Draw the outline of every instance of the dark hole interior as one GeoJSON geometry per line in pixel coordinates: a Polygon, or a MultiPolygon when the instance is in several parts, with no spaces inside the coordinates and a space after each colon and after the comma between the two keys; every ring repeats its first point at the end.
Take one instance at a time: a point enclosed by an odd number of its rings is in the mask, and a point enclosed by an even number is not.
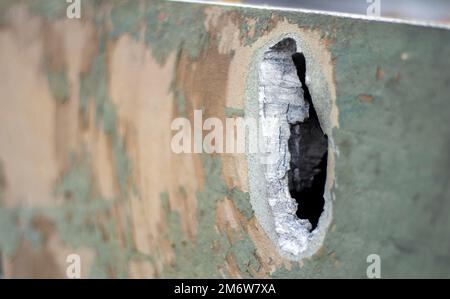
{"type": "Polygon", "coordinates": [[[302,88],[304,92],[304,99],[309,103],[309,117],[302,122],[298,122],[289,125],[291,134],[288,143],[289,151],[291,155],[290,166],[288,173],[289,189],[291,197],[297,201],[298,205],[297,216],[302,219],[307,219],[312,225],[311,231],[316,228],[321,214],[324,207],[324,199],[323,197],[326,179],[328,148],[328,137],[324,133],[320,125],[318,117],[313,105],[310,93],[305,81],[306,67],[305,56],[301,53],[296,53],[291,56],[297,69],[298,76],[302,84],[302,88]]]}

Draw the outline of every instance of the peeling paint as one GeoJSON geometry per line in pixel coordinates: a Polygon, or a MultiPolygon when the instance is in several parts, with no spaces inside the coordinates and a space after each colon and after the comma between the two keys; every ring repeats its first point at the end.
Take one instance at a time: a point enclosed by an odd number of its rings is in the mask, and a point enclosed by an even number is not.
{"type": "Polygon", "coordinates": [[[252,217],[254,213],[250,203],[250,197],[248,192],[243,192],[237,188],[233,188],[230,192],[230,196],[233,200],[237,207],[244,215],[247,219],[248,220],[252,217]]]}
{"type": "Polygon", "coordinates": [[[115,39],[126,33],[130,34],[132,36],[137,39],[139,38],[139,32],[140,26],[139,26],[142,21],[145,14],[145,9],[141,6],[143,6],[141,1],[123,1],[122,5],[114,6],[111,12],[111,20],[113,28],[109,34],[112,39],[115,39]]]}
{"type": "Polygon", "coordinates": [[[242,109],[229,107],[225,107],[225,114],[227,117],[231,117],[235,116],[240,117],[245,117],[245,111],[242,109]]]}
{"type": "MultiPolygon", "coordinates": [[[[448,61],[441,58],[450,56],[448,30],[400,24],[383,23],[308,13],[264,10],[154,1],[95,1],[86,6],[83,22],[95,26],[98,48],[92,64],[89,59],[81,72],[79,108],[83,123],[79,124],[71,119],[76,132],[69,137],[77,146],[72,160],[55,169],[47,162],[49,172],[59,175],[55,189],[44,206],[32,200],[13,207],[3,205],[0,209],[0,247],[8,255],[14,255],[22,238],[37,246],[46,246],[40,240],[42,234],[32,226],[33,219],[42,214],[54,224],[59,237],[76,248],[89,247],[95,252],[90,274],[94,277],[127,277],[132,263],[152,268],[144,275],[170,277],[339,277],[364,277],[366,268],[365,259],[369,253],[378,252],[383,258],[383,277],[448,277],[449,259],[447,240],[449,220],[443,211],[449,210],[448,167],[449,137],[448,118],[448,61]],[[137,133],[146,134],[148,128],[133,120],[124,123],[119,117],[122,107],[110,98],[109,53],[123,36],[131,36],[135,42],[147,46],[160,65],[169,64],[171,55],[180,56],[173,77],[187,70],[215,84],[203,90],[188,79],[177,78],[172,94],[177,113],[189,115],[191,109],[200,106],[221,117],[250,116],[243,99],[253,93],[251,69],[255,51],[268,42],[290,32],[297,34],[308,61],[320,67],[318,73],[312,72],[310,89],[321,121],[332,140],[327,186],[333,205],[333,226],[319,251],[301,262],[288,262],[271,250],[270,243],[249,206],[243,175],[236,178],[225,177],[224,173],[236,175],[244,164],[221,156],[194,158],[168,158],[159,170],[164,178],[159,181],[168,190],[158,203],[141,196],[142,190],[129,191],[135,178],[145,183],[150,171],[132,166],[130,157],[137,163],[145,163],[141,148],[135,147],[137,133]],[[99,173],[94,173],[96,149],[85,140],[91,131],[107,138],[106,160],[114,170],[112,181],[117,184],[117,196],[102,196],[97,185],[99,173]],[[206,27],[205,8],[215,7],[216,22],[228,24],[228,28],[240,28],[238,38],[221,36],[228,32],[206,27]],[[168,229],[162,236],[152,232],[147,218],[158,219],[160,213],[167,213],[159,225],[168,229]],[[178,181],[169,172],[174,170],[173,164],[185,171],[190,180],[178,181]],[[228,212],[219,224],[217,211],[226,200],[228,212]],[[359,101],[358,95],[372,95],[370,104],[359,101]],[[220,101],[202,98],[214,96],[220,88],[220,101]],[[189,211],[189,215],[180,215],[181,208],[189,211]],[[154,237],[150,242],[138,234],[154,237]],[[137,203],[132,214],[128,206],[137,203]],[[210,57],[208,68],[202,62],[210,57]],[[177,190],[182,184],[186,192],[177,190]],[[233,171],[221,172],[222,167],[233,171]],[[324,102],[325,94],[331,102],[324,102]],[[174,248],[164,247],[169,242],[174,248]],[[168,203],[182,204],[177,207],[168,203]]],[[[41,72],[32,73],[58,101],[67,97],[69,84],[71,100],[63,105],[76,103],[78,73],[41,72]]],[[[42,35],[18,30],[9,20],[18,21],[4,9],[18,1],[2,1],[1,8],[2,37],[28,41],[22,55],[29,59],[39,56],[42,35]]],[[[42,0],[32,4],[22,1],[18,4],[29,8],[35,19],[49,27],[64,16],[66,2],[52,7],[52,1],[42,0]]],[[[14,172],[6,173],[7,190],[0,190],[3,202],[14,203],[23,199],[6,197],[15,182],[14,172]]],[[[4,145],[1,158],[5,165],[18,158],[4,145]]],[[[40,93],[39,106],[17,106],[45,109],[46,114],[55,107],[45,102],[46,97],[40,93]]],[[[43,136],[50,136],[54,127],[50,125],[37,128],[43,136]]],[[[160,108],[150,99],[145,104],[147,109],[160,108]]],[[[1,131],[4,143],[9,138],[6,131],[1,131]]],[[[59,158],[63,162],[68,153],[62,152],[59,158]]],[[[3,63],[13,71],[15,64],[3,63]]],[[[160,141],[167,137],[162,129],[160,141]]]]}
{"type": "Polygon", "coordinates": [[[92,179],[92,174],[90,168],[90,158],[86,156],[78,160],[74,160],[71,168],[62,178],[55,188],[56,195],[63,196],[65,202],[61,206],[43,208],[41,212],[54,223],[64,244],[76,248],[86,247],[94,249],[96,254],[96,258],[92,264],[89,276],[94,278],[111,277],[128,277],[127,262],[139,255],[133,249],[130,240],[125,244],[125,249],[116,237],[115,224],[112,219],[105,218],[105,222],[99,219],[109,214],[117,203],[118,198],[114,199],[103,198],[94,195],[94,190],[91,183],[92,179]]]}
{"type": "Polygon", "coordinates": [[[193,59],[197,58],[208,42],[209,36],[204,27],[204,20],[205,16],[202,9],[197,6],[183,6],[175,5],[170,7],[163,1],[157,1],[150,6],[145,16],[146,28],[146,41],[157,61],[163,64],[166,60],[168,55],[173,51],[178,51],[180,48],[187,52],[193,59]]]}
{"type": "Polygon", "coordinates": [[[272,19],[272,11],[268,10],[263,10],[243,9],[242,12],[243,18],[240,22],[240,32],[241,38],[246,46],[250,45],[260,38],[262,36],[268,32],[270,23],[272,19]],[[254,19],[254,22],[249,21],[254,19]]]}
{"type": "MultiPolygon", "coordinates": [[[[177,212],[167,211],[169,215],[168,223],[169,229],[168,237],[173,245],[176,259],[173,266],[167,266],[164,270],[163,277],[184,277],[188,278],[211,277],[219,277],[219,272],[224,266],[223,262],[227,254],[231,254],[235,257],[242,275],[249,277],[253,277],[253,273],[247,272],[249,267],[257,267],[258,262],[254,256],[256,249],[252,240],[243,232],[236,231],[235,233],[241,235],[240,239],[232,244],[225,235],[219,234],[215,226],[216,217],[215,210],[216,204],[227,196],[231,196],[239,208],[246,217],[251,217],[252,213],[248,200],[248,195],[237,189],[230,190],[225,186],[221,173],[221,161],[219,157],[213,157],[205,154],[201,156],[204,170],[208,174],[205,178],[205,183],[203,189],[197,192],[199,215],[199,229],[202,233],[194,240],[188,240],[180,228],[181,228],[179,216],[177,212]],[[210,257],[207,259],[203,258],[206,256],[210,257]]],[[[167,193],[163,193],[160,199],[164,202],[168,203],[167,193]]]]}
{"type": "Polygon", "coordinates": [[[3,202],[3,199],[7,184],[6,179],[6,177],[4,171],[3,163],[0,158],[0,206],[3,202]]]}
{"type": "Polygon", "coordinates": [[[20,232],[17,226],[17,219],[15,215],[11,210],[1,207],[0,210],[0,251],[6,255],[6,256],[10,256],[14,254],[19,244],[20,238],[20,232]]]}
{"type": "Polygon", "coordinates": [[[88,119],[87,111],[89,102],[91,99],[95,105],[95,109],[96,125],[100,127],[105,133],[111,136],[112,142],[112,150],[115,160],[115,164],[116,174],[119,181],[119,186],[122,193],[125,194],[127,190],[128,178],[131,168],[130,162],[127,156],[124,142],[117,129],[117,116],[116,109],[108,93],[106,65],[105,46],[105,41],[100,40],[99,53],[94,59],[91,69],[88,75],[82,78],[80,89],[80,107],[85,123],[88,119]]]}
{"type": "Polygon", "coordinates": [[[50,89],[52,92],[53,96],[58,102],[63,103],[68,100],[69,92],[69,86],[65,71],[62,71],[58,72],[48,72],[48,80],[50,89]]]}

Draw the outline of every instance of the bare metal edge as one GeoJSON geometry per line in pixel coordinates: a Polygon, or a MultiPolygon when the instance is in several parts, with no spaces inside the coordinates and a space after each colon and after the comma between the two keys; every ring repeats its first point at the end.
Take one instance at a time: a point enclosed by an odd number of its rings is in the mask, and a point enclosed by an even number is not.
{"type": "Polygon", "coordinates": [[[325,11],[296,8],[276,7],[267,5],[260,6],[247,4],[235,3],[230,3],[219,1],[215,2],[199,0],[167,0],[165,1],[174,2],[188,3],[199,4],[205,4],[213,6],[224,6],[231,7],[248,8],[266,10],[296,12],[306,13],[346,18],[361,20],[383,22],[387,23],[402,24],[417,26],[450,30],[450,25],[440,23],[423,21],[398,19],[393,18],[368,16],[348,13],[332,12],[325,11]]]}

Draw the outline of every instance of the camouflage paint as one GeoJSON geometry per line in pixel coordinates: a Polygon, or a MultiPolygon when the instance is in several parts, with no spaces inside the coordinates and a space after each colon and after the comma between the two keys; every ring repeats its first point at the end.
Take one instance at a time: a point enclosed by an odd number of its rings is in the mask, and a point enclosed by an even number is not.
{"type": "MultiPolygon", "coordinates": [[[[382,277],[450,277],[450,241],[447,237],[450,221],[446,214],[450,207],[449,173],[450,129],[448,125],[450,84],[450,60],[450,32],[444,29],[352,19],[300,12],[288,12],[226,7],[225,13],[237,15],[240,25],[240,36],[248,46],[265,34],[275,20],[285,20],[307,30],[319,30],[328,42],[335,62],[335,79],[340,128],[332,133],[341,154],[336,161],[336,175],[338,183],[334,205],[334,221],[326,239],[321,253],[290,268],[279,268],[272,277],[365,277],[366,256],[375,252],[382,257],[382,277]],[[248,23],[251,19],[256,21],[256,31],[250,36],[248,23]],[[370,101],[360,101],[360,94],[369,95],[370,101]],[[380,68],[384,75],[378,76],[380,68]]],[[[145,29],[145,38],[156,59],[163,64],[171,52],[183,50],[195,60],[209,43],[209,36],[205,29],[203,9],[212,5],[201,5],[144,1],[144,11],[134,0],[112,3],[112,31],[100,38],[99,52],[88,74],[82,79],[81,100],[82,113],[88,102],[94,100],[96,111],[96,125],[111,137],[122,201],[126,198],[131,168],[124,143],[117,131],[116,110],[107,93],[107,76],[104,64],[104,46],[107,41],[127,33],[137,37],[142,24],[145,29]]],[[[202,156],[202,167],[207,175],[202,189],[197,192],[199,233],[195,241],[188,240],[181,230],[179,216],[168,208],[167,194],[161,198],[168,214],[168,237],[173,245],[176,262],[164,269],[163,277],[220,277],[219,271],[227,254],[233,255],[243,276],[253,276],[251,269],[259,266],[254,256],[255,246],[245,231],[239,232],[241,239],[233,244],[214,228],[216,204],[228,196],[247,219],[252,217],[246,193],[236,189],[228,190],[220,174],[221,157],[202,156]]],[[[93,198],[88,155],[75,160],[54,190],[67,200],[60,206],[40,208],[30,214],[42,213],[54,222],[64,242],[73,246],[86,246],[94,249],[97,254],[91,273],[92,277],[127,276],[127,263],[134,258],[154,259],[134,251],[128,239],[125,249],[113,237],[105,240],[101,232],[114,236],[112,223],[89,223],[100,213],[107,213],[118,199],[93,198]],[[72,222],[67,222],[66,213],[72,214],[72,222]]],[[[7,255],[14,253],[21,236],[34,240],[38,247],[39,237],[33,232],[23,232],[16,225],[18,217],[30,218],[20,213],[21,208],[1,207],[0,212],[0,248],[7,255]]],[[[30,7],[34,13],[52,19],[61,17],[65,8],[53,1],[41,0],[30,7]]],[[[66,92],[65,73],[48,73],[49,85],[56,99],[63,99],[66,92]]],[[[187,99],[181,98],[177,107],[182,111],[187,99]]],[[[95,1],[92,5],[102,6],[104,1],[95,1]]],[[[227,110],[227,115],[236,115],[236,111],[227,110]]],[[[2,2],[5,7],[10,3],[2,2]]]]}

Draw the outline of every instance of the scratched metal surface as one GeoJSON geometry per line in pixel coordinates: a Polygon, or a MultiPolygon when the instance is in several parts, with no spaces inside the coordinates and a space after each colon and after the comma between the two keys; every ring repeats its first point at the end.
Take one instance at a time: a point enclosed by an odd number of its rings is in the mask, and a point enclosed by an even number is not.
{"type": "Polygon", "coordinates": [[[450,71],[450,33],[448,29],[284,10],[154,1],[92,1],[83,6],[81,20],[66,20],[66,4],[60,1],[42,0],[31,3],[24,1],[2,1],[0,39],[1,78],[0,113],[0,244],[7,277],[64,277],[67,253],[79,253],[83,259],[83,277],[366,277],[367,255],[375,253],[381,256],[381,277],[450,277],[450,71]],[[170,121],[181,114],[192,119],[192,110],[204,108],[207,116],[223,117],[245,113],[243,99],[229,100],[227,92],[248,88],[242,70],[250,66],[253,48],[265,37],[284,27],[322,45],[330,55],[338,118],[331,134],[337,148],[332,221],[321,250],[311,258],[298,262],[288,261],[277,255],[261,229],[251,207],[245,178],[235,179],[243,166],[226,155],[194,155],[180,158],[169,153],[170,121]]]}

